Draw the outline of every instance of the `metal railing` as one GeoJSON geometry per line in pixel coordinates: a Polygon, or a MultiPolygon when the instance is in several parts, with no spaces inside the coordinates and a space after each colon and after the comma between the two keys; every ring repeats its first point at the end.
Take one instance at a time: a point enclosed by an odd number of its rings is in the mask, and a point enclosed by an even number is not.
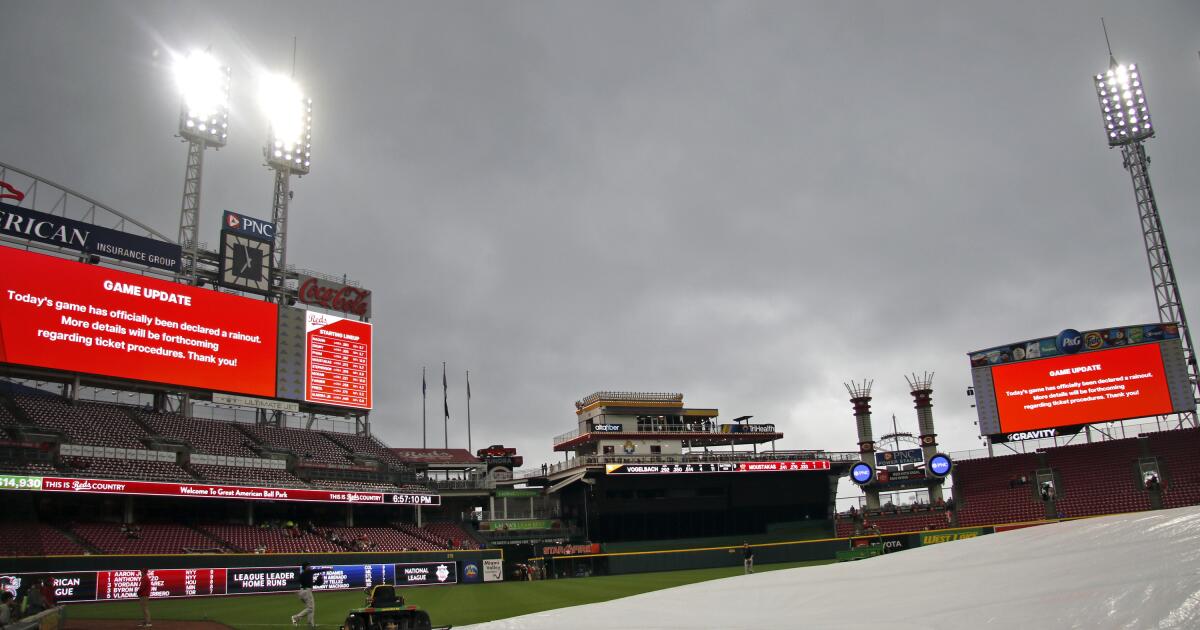
{"type": "MultiPolygon", "coordinates": [[[[997,444],[992,445],[991,454],[987,448],[981,448],[950,452],[950,457],[957,461],[1035,452],[1041,449],[1088,443],[1089,428],[1086,427],[1074,435],[1060,437],[1044,438],[997,444]]],[[[1128,424],[1124,422],[1116,422],[1090,426],[1093,442],[1130,438],[1147,433],[1151,433],[1178,428],[1178,421],[1158,419],[1156,421],[1136,424],[1128,424]]]]}
{"type": "Polygon", "coordinates": [[[493,511],[484,510],[480,512],[474,512],[469,515],[473,520],[482,521],[490,521],[497,520],[501,521],[522,520],[541,520],[558,519],[562,516],[557,506],[550,508],[535,508],[532,512],[519,506],[511,506],[507,512],[499,510],[493,511]]]}
{"type": "MultiPolygon", "coordinates": [[[[649,422],[627,423],[619,433],[685,433],[723,435],[744,436],[757,435],[753,433],[725,433],[720,430],[720,425],[713,423],[699,424],[672,424],[649,422]]],[[[556,446],[587,433],[596,433],[595,431],[576,429],[559,435],[555,437],[553,442],[556,446]]]]}
{"type": "Polygon", "coordinates": [[[477,489],[488,490],[495,488],[495,481],[490,478],[477,478],[464,480],[454,479],[422,479],[418,482],[428,487],[443,490],[449,490],[462,489],[473,490],[477,489]]]}

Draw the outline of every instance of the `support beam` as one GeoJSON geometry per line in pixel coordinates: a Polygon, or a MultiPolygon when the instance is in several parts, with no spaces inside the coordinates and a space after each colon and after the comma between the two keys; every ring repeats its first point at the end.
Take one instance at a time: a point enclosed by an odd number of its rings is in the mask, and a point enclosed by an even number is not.
{"type": "Polygon", "coordinates": [[[289,203],[291,198],[290,183],[290,170],[284,167],[274,167],[275,177],[272,210],[272,220],[275,225],[275,239],[272,266],[273,279],[272,284],[274,288],[280,292],[280,299],[283,300],[283,293],[286,289],[286,257],[289,203]]]}
{"type": "MultiPolygon", "coordinates": [[[[1193,394],[1196,398],[1200,376],[1193,344],[1176,277],[1148,172],[1149,159],[1140,140],[1122,146],[1123,167],[1129,172],[1134,190],[1137,208],[1160,321],[1164,323],[1178,323],[1193,394]]],[[[1179,428],[1186,423],[1199,427],[1195,413],[1179,413],[1179,428]]]]}
{"type": "Polygon", "coordinates": [[[198,232],[202,169],[205,142],[196,138],[188,141],[188,151],[178,237],[178,243],[182,249],[182,263],[181,276],[191,284],[196,284],[198,279],[198,232]]]}

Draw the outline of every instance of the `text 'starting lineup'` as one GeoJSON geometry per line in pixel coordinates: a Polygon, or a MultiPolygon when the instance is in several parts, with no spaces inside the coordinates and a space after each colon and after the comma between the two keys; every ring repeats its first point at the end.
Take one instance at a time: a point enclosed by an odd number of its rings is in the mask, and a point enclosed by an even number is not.
{"type": "Polygon", "coordinates": [[[275,488],[160,482],[4,475],[0,477],[0,490],[17,490],[70,493],[139,495],[226,499],[312,502],[417,505],[437,506],[441,504],[440,495],[430,494],[390,493],[294,488],[275,488]]]}
{"type": "Polygon", "coordinates": [[[1004,432],[1024,432],[1056,427],[1118,420],[1171,413],[1172,404],[1159,344],[1141,344],[1082,354],[1000,365],[991,368],[1000,425],[1004,432]]]}
{"type": "Polygon", "coordinates": [[[371,344],[372,326],[367,323],[311,311],[306,313],[306,371],[305,400],[310,402],[360,408],[371,408],[371,344]]]}
{"type": "Polygon", "coordinates": [[[830,462],[826,460],[804,460],[806,461],[766,462],[708,462],[669,464],[606,464],[606,474],[622,475],[654,474],[738,473],[743,472],[783,472],[822,471],[830,469],[830,462]]]}
{"type": "MultiPolygon", "coordinates": [[[[251,567],[249,568],[155,569],[148,571],[151,587],[150,598],[166,598],[286,592],[298,590],[298,567],[251,567]]],[[[365,589],[378,584],[390,584],[399,586],[446,585],[458,583],[457,563],[452,561],[403,564],[326,565],[312,567],[320,577],[319,584],[314,584],[314,590],[336,590],[365,589]]],[[[15,591],[35,577],[48,574],[57,600],[61,603],[136,599],[141,579],[140,569],[77,572],[58,572],[46,574],[0,573],[6,589],[15,591]]]]}
{"type": "Polygon", "coordinates": [[[269,397],[275,396],[276,305],[265,302],[0,246],[0,362],[269,397]]]}

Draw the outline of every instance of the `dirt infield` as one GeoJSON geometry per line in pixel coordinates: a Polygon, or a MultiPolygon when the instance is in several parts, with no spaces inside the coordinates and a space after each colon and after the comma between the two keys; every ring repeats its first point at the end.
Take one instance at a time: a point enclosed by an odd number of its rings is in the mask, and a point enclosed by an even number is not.
{"type": "MultiPolygon", "coordinates": [[[[63,630],[134,630],[138,628],[138,620],[68,620],[63,630]]],[[[154,620],[152,630],[230,630],[229,626],[211,621],[194,621],[154,620]]]]}

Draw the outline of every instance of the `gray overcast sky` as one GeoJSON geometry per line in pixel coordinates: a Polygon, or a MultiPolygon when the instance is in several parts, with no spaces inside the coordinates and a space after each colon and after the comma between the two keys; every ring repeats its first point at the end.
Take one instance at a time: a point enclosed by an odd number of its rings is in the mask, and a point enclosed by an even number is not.
{"type": "Polygon", "coordinates": [[[77,189],[173,235],[177,229],[186,148],[174,138],[179,102],[169,74],[168,51],[208,46],[231,66],[234,96],[229,146],[206,156],[201,239],[215,243],[222,208],[269,218],[272,174],[260,164],[266,123],[254,104],[256,72],[290,67],[292,35],[299,37],[297,76],[314,98],[313,173],[294,183],[288,262],[359,279],[376,294],[376,433],[395,446],[420,446],[420,367],[429,366],[431,445],[441,446],[440,366],[451,367],[452,445],[466,446],[463,370],[472,370],[474,446],[503,442],[518,447],[532,466],[551,457],[551,437],[574,427],[573,401],[595,390],[681,391],[690,405],[719,407],[725,420],[747,413],[783,428],[782,447],[852,450],[856,436],[843,380],[874,378],[877,425],[896,412],[903,429],[916,430],[904,373],[935,370],[935,418],[948,451],[979,446],[967,396],[969,350],[1075,329],[1157,320],[1129,178],[1103,136],[1090,77],[1108,66],[1098,18],[1107,16],[1119,60],[1141,63],[1160,137],[1150,142],[1152,174],[1187,306],[1200,318],[1197,200],[1200,196],[1200,2],[512,2],[328,3],[1,2],[0,43],[5,76],[0,108],[0,159],[77,189]]]}

